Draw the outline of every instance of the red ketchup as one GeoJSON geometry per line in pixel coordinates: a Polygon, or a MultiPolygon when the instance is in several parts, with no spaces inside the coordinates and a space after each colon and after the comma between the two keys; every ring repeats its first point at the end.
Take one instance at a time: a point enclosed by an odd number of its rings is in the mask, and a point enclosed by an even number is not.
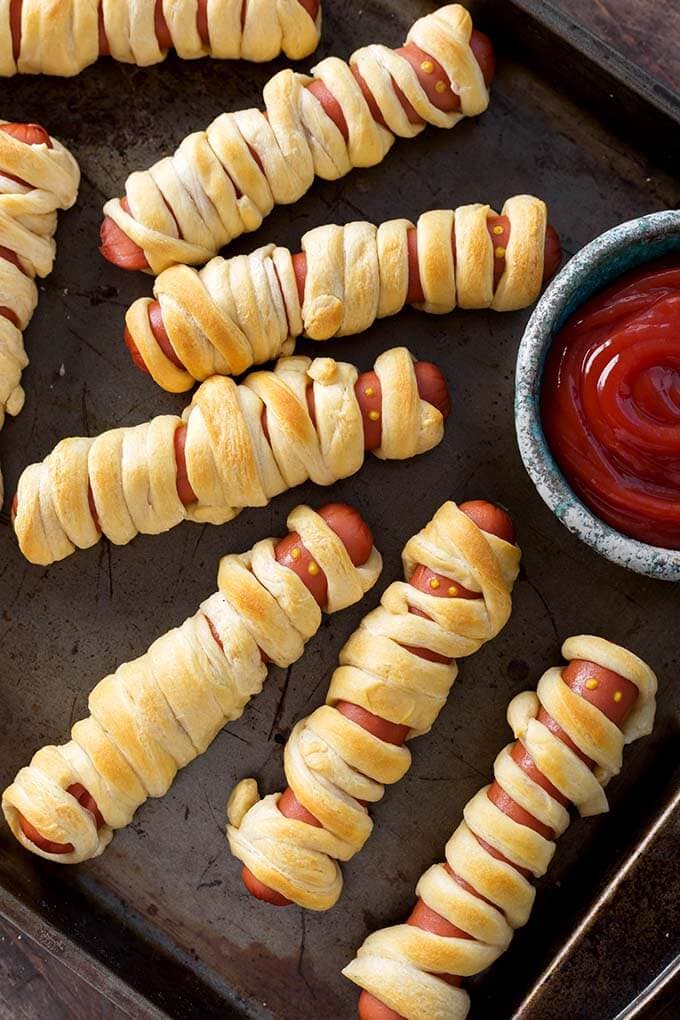
{"type": "Polygon", "coordinates": [[[579,308],[557,335],[548,354],[542,387],[541,410],[545,435],[558,464],[576,493],[602,520],[635,539],[663,548],[680,549],[680,254],[650,263],[624,276],[579,308]]]}

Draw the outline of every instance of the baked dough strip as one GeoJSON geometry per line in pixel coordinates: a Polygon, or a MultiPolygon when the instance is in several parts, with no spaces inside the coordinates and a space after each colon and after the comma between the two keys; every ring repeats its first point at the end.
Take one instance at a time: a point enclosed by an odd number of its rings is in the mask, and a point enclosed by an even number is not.
{"type": "Polygon", "coordinates": [[[283,752],[286,781],[300,805],[320,824],[314,825],[285,816],[279,808],[280,793],[260,798],[254,778],[238,783],[229,798],[227,836],[231,851],[257,880],[287,899],[311,910],[327,910],[337,902],[342,889],[342,874],[338,861],[348,861],[363,847],[374,826],[366,806],[382,799],[385,785],[398,781],[410,767],[411,755],[406,747],[382,740],[341,713],[337,703],[349,703],[407,730],[407,740],[428,732],[441,712],[458,672],[455,658],[471,655],[503,628],[511,613],[511,590],[519,569],[520,551],[517,545],[485,531],[452,502],[445,503],[423,529],[408,541],[402,553],[405,580],[392,583],[383,594],[379,608],[368,614],[341,651],[324,706],[296,724],[283,752]],[[480,597],[441,597],[407,583],[419,565],[480,597]],[[417,649],[435,652],[434,658],[421,657],[417,649]]]}
{"type": "MultiPolygon", "coordinates": [[[[114,429],[94,438],[76,437],[62,440],[41,463],[29,465],[21,475],[13,509],[15,530],[23,555],[33,563],[46,565],[97,543],[103,534],[118,546],[130,542],[138,533],[159,534],[186,520],[219,524],[232,520],[243,507],[265,506],[272,497],[309,479],[325,487],[360,470],[365,458],[364,418],[354,387],[359,376],[356,367],[328,358],[280,358],[273,371],[252,372],[240,386],[227,377],[215,376],[200,385],[182,416],[164,415],[137,426],[114,429]],[[179,497],[176,433],[184,427],[186,471],[195,500],[186,506],[179,497]],[[314,398],[314,422],[310,412],[308,387],[314,398]]],[[[443,436],[443,415],[435,406],[420,398],[413,358],[404,347],[381,353],[374,366],[382,395],[381,409],[371,412],[382,424],[381,444],[373,452],[381,459],[406,459],[435,447],[443,436]]]]}
{"type": "Polygon", "coordinates": [[[171,356],[160,347],[149,316],[156,302],[143,297],[132,304],[126,315],[126,341],[158,384],[168,391],[182,392],[211,375],[238,375],[252,366],[292,352],[298,335],[321,341],[364,332],[378,319],[396,314],[405,307],[409,289],[409,232],[415,228],[419,274],[424,298],[414,306],[433,314],[445,314],[455,309],[488,308],[507,312],[525,307],[537,299],[543,282],[547,216],[546,204],[535,196],[517,195],[505,201],[501,214],[509,223],[509,242],[502,249],[504,264],[501,277],[495,281],[495,246],[486,223],[498,214],[486,204],[470,204],[454,210],[434,210],[421,214],[416,225],[403,218],[376,226],[367,222],[320,226],[306,233],[301,242],[307,268],[302,301],[300,297],[293,255],[289,249],[269,243],[248,255],[213,259],[200,271],[185,265],[172,266],[157,277],[153,286],[171,356]]]}
{"type": "MultiPolygon", "coordinates": [[[[74,724],[68,744],[41,748],[2,795],[2,809],[14,835],[25,848],[45,858],[62,863],[76,863],[102,854],[116,830],[129,824],[137,808],[149,797],[164,796],[178,771],[206,750],[223,725],[240,717],[248,701],[262,690],[269,659],[282,668],[296,661],[321,624],[322,610],[298,574],[277,560],[275,539],[257,542],[249,552],[224,556],[219,563],[218,591],[203,602],[195,615],[154,642],[144,656],[120,666],[96,686],[89,697],[89,717],[74,724]],[[72,852],[47,853],[26,836],[22,818],[44,838],[58,845],[71,844],[72,852]],[[75,786],[95,801],[90,810],[68,790],[75,786]],[[97,826],[93,812],[100,814],[101,824],[97,826]]],[[[326,575],[328,590],[325,612],[332,613],[358,602],[377,581],[383,561],[374,546],[363,564],[355,567],[342,540],[317,512],[299,505],[287,518],[288,529],[299,536],[309,554],[326,575]]]]}
{"type": "Polygon", "coordinates": [[[359,1008],[361,1020],[404,1018],[408,1020],[464,1020],[470,1007],[469,995],[452,975],[469,977],[485,969],[508,948],[514,929],[527,923],[536,893],[530,879],[544,875],[555,850],[555,838],[569,826],[568,803],[573,802],[584,817],[609,810],[603,787],[621,770],[623,745],[652,732],[657,680],[649,666],[628,650],[598,637],[582,635],[566,639],[561,651],[569,666],[548,668],[535,691],[519,693],[510,703],[506,717],[519,744],[507,745],[494,762],[494,785],[482,788],[464,807],[463,819],[446,846],[444,863],[434,865],[422,875],[416,890],[420,900],[408,923],[383,929],[368,936],[343,974],[364,989],[359,1008]],[[427,918],[425,925],[418,925],[418,916],[427,918]],[[441,933],[448,925],[453,934],[441,933]]]}
{"type": "MultiPolygon", "coordinates": [[[[22,336],[37,306],[38,294],[35,278],[48,276],[52,269],[55,255],[54,233],[57,225],[57,209],[69,209],[76,200],[80,177],[79,167],[74,158],[62,144],[37,125],[26,125],[0,120],[0,223],[0,429],[7,415],[16,416],[24,406],[25,394],[21,384],[21,375],[28,362],[22,336]],[[21,135],[41,140],[33,144],[21,140],[21,135]]],[[[0,505],[3,500],[3,482],[0,472],[0,505]]]]}
{"type": "Polygon", "coordinates": [[[312,77],[286,69],[273,76],[262,90],[266,113],[256,108],[220,114],[206,130],[187,136],[173,155],[163,158],[149,169],[129,175],[124,199],[114,198],[105,204],[104,213],[145,255],[147,267],[156,274],[176,263],[202,264],[240,234],[257,229],[275,205],[295,203],[309,190],[316,176],[335,181],[355,167],[370,167],[382,162],[397,137],[414,138],[428,124],[449,129],[466,116],[476,116],[485,110],[490,99],[481,69],[470,44],[473,27],[469,13],[459,4],[450,4],[414,22],[406,41],[432,57],[445,72],[450,87],[460,99],[460,110],[447,112],[431,101],[412,64],[402,55],[378,43],[358,49],[347,62],[328,56],[312,69],[312,77]],[[314,81],[322,83],[339,106],[347,128],[347,138],[308,86],[314,81]],[[372,96],[382,123],[377,121],[351,68],[356,67],[372,96]],[[411,122],[395,90],[395,83],[421,122],[411,122]]]}
{"type": "Polygon", "coordinates": [[[23,74],[76,75],[103,55],[109,55],[118,61],[144,66],[162,62],[171,48],[183,59],[195,59],[207,56],[222,59],[237,59],[259,62],[272,60],[282,52],[291,59],[298,60],[311,54],[318,45],[321,27],[321,9],[316,0],[275,0],[22,0],[19,16],[15,11],[17,0],[0,0],[0,76],[23,74]]]}

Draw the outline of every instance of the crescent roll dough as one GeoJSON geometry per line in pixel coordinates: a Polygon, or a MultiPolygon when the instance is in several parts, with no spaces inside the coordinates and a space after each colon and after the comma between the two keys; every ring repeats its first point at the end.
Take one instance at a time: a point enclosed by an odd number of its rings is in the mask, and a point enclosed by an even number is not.
{"type": "MultiPolygon", "coordinates": [[[[177,393],[212,375],[240,374],[249,367],[293,351],[295,338],[301,334],[318,341],[363,332],[377,319],[398,313],[405,305],[409,280],[407,233],[415,225],[403,218],[375,225],[365,222],[320,226],[306,233],[300,242],[308,260],[303,303],[299,300],[291,250],[270,244],[249,254],[226,259],[216,256],[200,272],[185,265],[172,266],[157,277],[154,288],[170,343],[185,368],[184,372],[162,352],[148,322],[151,298],[138,299],[129,309],[125,324],[157,384],[177,393]]],[[[418,263],[426,301],[417,307],[438,315],[457,308],[491,308],[502,312],[523,308],[537,299],[542,285],[547,214],[545,203],[533,196],[519,195],[506,200],[501,213],[511,221],[504,273],[494,289],[494,249],[487,228],[487,217],[498,215],[487,205],[477,204],[423,213],[417,221],[418,263]],[[450,239],[455,228],[455,261],[450,239]]]]}
{"type": "MultiPolygon", "coordinates": [[[[0,306],[10,311],[16,319],[16,325],[4,315],[0,315],[0,429],[7,414],[16,416],[23,407],[25,395],[20,383],[22,372],[28,363],[22,335],[37,305],[38,293],[34,277],[45,277],[51,272],[55,255],[55,244],[53,237],[57,223],[56,209],[69,209],[76,200],[80,176],[78,165],[66,148],[54,138],[50,138],[52,149],[45,144],[29,145],[0,130],[0,246],[7,248],[18,256],[21,268],[0,256],[0,306]],[[25,181],[25,185],[10,178],[6,174],[25,181]]],[[[3,482],[0,473],[0,505],[3,498],[3,482]]]]}
{"type": "Polygon", "coordinates": [[[439,598],[403,582],[394,582],[385,590],[378,608],[366,616],[340,653],[340,665],[333,675],[325,704],[295,726],[286,745],[284,763],[286,778],[298,801],[323,824],[319,828],[285,817],[277,807],[280,794],[271,794],[260,800],[254,779],[242,780],[229,799],[227,836],[232,853],[263,883],[303,907],[321,911],[333,906],[341,894],[342,874],[337,861],[347,861],[361,849],[372,831],[371,815],[356,800],[374,803],[382,798],[385,785],[401,779],[411,764],[409,749],[382,741],[334,709],[338,701],[348,701],[392,722],[411,727],[407,740],[430,731],[458,674],[455,658],[472,654],[502,629],[511,612],[511,590],[519,568],[520,548],[479,529],[453,502],[446,502],[422,531],[408,541],[403,552],[404,576],[408,580],[419,563],[481,594],[481,599],[439,598]],[[455,661],[447,665],[414,655],[404,645],[428,648],[455,661]],[[430,620],[409,612],[409,606],[423,610],[430,620]]]}
{"type": "MultiPolygon", "coordinates": [[[[11,0],[0,0],[0,76],[10,76],[21,73],[73,76],[97,60],[100,54],[100,22],[108,44],[108,51],[115,60],[144,66],[165,60],[168,51],[160,46],[155,27],[156,0],[22,0],[20,50],[15,60],[10,17],[11,0]]],[[[206,10],[209,46],[202,39],[197,22],[198,0],[163,0],[162,10],[173,47],[182,59],[209,57],[255,61],[271,61],[283,51],[291,59],[300,59],[312,53],[318,44],[321,25],[321,10],[314,21],[298,0],[246,0],[208,0],[206,10]],[[242,25],[242,10],[246,11],[242,25]]]]}
{"type": "MultiPolygon", "coordinates": [[[[15,529],[23,555],[33,563],[48,564],[95,544],[103,534],[117,545],[129,543],[138,533],[159,534],[185,519],[218,524],[231,520],[243,507],[265,506],[272,497],[307,480],[326,486],[357,472],[364,462],[365,446],[361,411],[353,388],[358,375],[354,366],[327,358],[280,358],[273,371],[254,372],[240,385],[218,375],[201,384],[182,416],[164,415],[137,426],[114,429],[94,438],[75,437],[62,440],[42,463],[30,465],[22,474],[18,484],[15,529]],[[197,500],[186,507],[178,497],[175,433],[183,423],[186,427],[185,453],[188,478],[197,500]],[[312,422],[306,398],[307,386],[313,386],[316,424],[312,422]],[[90,491],[98,515],[99,531],[90,508],[90,491]],[[269,441],[261,420],[266,407],[269,441]]],[[[443,418],[438,409],[420,398],[411,356],[405,348],[396,348],[381,354],[374,365],[382,387],[382,444],[374,453],[384,459],[405,459],[435,447],[443,437],[443,418]]]]}
{"type": "MultiPolygon", "coordinates": [[[[127,825],[146,798],[165,795],[179,769],[204,752],[222,727],[241,715],[248,701],[261,691],[267,670],[261,651],[278,666],[288,666],[302,655],[306,641],[315,634],[321,623],[321,610],[297,573],[276,561],[274,538],[258,542],[249,552],[224,556],[219,563],[218,591],[203,602],[196,614],[154,642],[144,656],[123,665],[96,685],[89,698],[90,717],[74,724],[68,744],[41,748],[2,795],[2,808],[13,833],[23,846],[40,856],[63,863],[74,863],[100,855],[112,838],[113,830],[127,825]],[[20,814],[49,841],[74,846],[69,854],[46,853],[27,838],[20,825],[20,814]],[[66,790],[73,784],[81,784],[96,802],[105,824],[98,829],[91,814],[66,790]]],[[[328,582],[327,612],[332,613],[355,603],[375,584],[381,569],[381,557],[375,547],[364,565],[355,568],[342,541],[318,514],[306,506],[298,506],[287,518],[288,530],[298,532],[311,556],[322,563],[328,582]]]]}
{"type": "Polygon", "coordinates": [[[148,170],[131,174],[126,183],[127,212],[118,197],[107,202],[103,211],[143,250],[150,268],[155,274],[175,263],[203,264],[240,233],[256,230],[275,204],[295,203],[311,186],[316,175],[328,180],[338,179],[355,167],[369,167],[381,163],[397,136],[411,138],[426,126],[411,124],[392,87],[394,81],[425,123],[449,129],[465,116],[476,116],[487,108],[489,96],[479,65],[469,44],[473,22],[463,6],[447,5],[416,21],[406,38],[436,59],[446,72],[461,100],[461,112],[445,113],[431,102],[406,58],[377,43],[357,50],[348,63],[328,56],[312,69],[312,76],[324,83],[340,105],[348,127],[348,141],[306,86],[314,79],[286,68],[270,79],[263,91],[266,114],[256,108],[221,114],[206,130],[187,136],[173,155],[160,160],[148,170]],[[356,66],[370,89],[387,127],[377,124],[349,65],[356,66]]]}
{"type": "MultiPolygon", "coordinates": [[[[507,816],[488,799],[486,786],[465,806],[463,820],[447,844],[445,853],[447,866],[486,898],[472,895],[453,878],[443,862],[432,866],[421,878],[415,891],[428,907],[471,936],[467,939],[441,936],[407,924],[393,926],[369,935],[343,974],[408,1020],[464,1020],[469,1010],[469,993],[442,980],[436,974],[471,976],[486,968],[509,946],[514,929],[527,923],[536,893],[530,881],[510,865],[493,857],[475,838],[475,833],[507,858],[519,862],[537,878],[545,873],[555,849],[555,843],[507,816]]],[[[655,713],[656,677],[648,665],[627,650],[598,637],[581,635],[567,639],[561,649],[566,660],[583,659],[610,669],[631,681],[639,690],[638,702],[621,730],[598,709],[566,687],[560,667],[551,668],[542,676],[536,692],[525,692],[512,699],[506,715],[516,739],[520,739],[543,775],[586,816],[609,809],[603,787],[620,770],[623,745],[651,732],[655,713]],[[597,763],[594,773],[536,717],[542,705],[575,743],[597,763]]],[[[494,777],[504,791],[529,813],[560,835],[569,825],[569,813],[513,761],[509,744],[495,760],[494,777]]]]}

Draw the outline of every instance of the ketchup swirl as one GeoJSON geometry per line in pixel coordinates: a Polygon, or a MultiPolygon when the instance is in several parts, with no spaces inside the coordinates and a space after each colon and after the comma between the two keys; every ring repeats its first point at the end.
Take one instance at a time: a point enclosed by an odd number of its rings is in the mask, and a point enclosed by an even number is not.
{"type": "Polygon", "coordinates": [[[624,276],[579,309],[556,336],[547,358],[542,391],[541,408],[544,433],[559,465],[575,492],[600,518],[630,537],[664,548],[680,549],[680,254],[654,262],[624,276]]]}

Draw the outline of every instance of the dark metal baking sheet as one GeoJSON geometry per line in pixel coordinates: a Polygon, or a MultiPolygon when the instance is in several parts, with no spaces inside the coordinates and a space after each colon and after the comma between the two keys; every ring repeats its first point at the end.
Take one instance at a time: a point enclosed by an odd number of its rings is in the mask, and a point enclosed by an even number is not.
{"type": "MultiPolygon", "coordinates": [[[[627,749],[624,773],[610,786],[611,815],[574,824],[562,839],[530,922],[501,961],[475,984],[474,1017],[509,1017],[523,1003],[523,1017],[606,1017],[622,1011],[670,963],[673,947],[669,853],[648,854],[622,889],[625,913],[608,910],[545,981],[546,973],[606,885],[615,878],[666,802],[674,779],[672,749],[680,592],[668,585],[625,572],[596,557],[553,519],[526,477],[513,441],[512,392],[515,353],[527,314],[462,313],[439,319],[409,311],[356,338],[320,348],[367,368],[379,352],[398,342],[444,366],[454,394],[454,412],[440,448],[408,464],[368,463],[361,474],[324,492],[307,485],[220,528],[185,525],[162,537],[140,539],[120,550],[103,543],[46,570],[28,566],[19,556],[5,515],[0,530],[0,674],[4,706],[0,723],[0,784],[5,785],[38,745],[66,738],[71,722],[85,713],[89,689],[119,662],[142,653],[156,636],[182,621],[214,587],[218,557],[285,528],[286,512],[301,500],[348,499],[365,514],[386,557],[382,582],[362,605],[328,621],[288,675],[273,669],[264,692],[198,761],[182,772],[166,798],[148,802],[100,859],[73,869],[44,863],[20,849],[4,825],[0,831],[0,910],[134,1016],[317,1018],[352,1018],[356,993],[339,971],[369,930],[404,917],[420,872],[438,857],[468,798],[489,775],[496,752],[510,738],[504,716],[509,699],[558,659],[561,638],[593,629],[647,657],[662,678],[655,734],[627,749]],[[261,907],[245,895],[223,836],[226,798],[236,778],[256,774],[267,791],[282,788],[281,747],[295,719],[321,702],[340,646],[387,582],[399,574],[399,548],[446,497],[492,497],[512,508],[525,554],[512,619],[501,636],[468,661],[433,732],[413,744],[414,767],[374,811],[376,830],[363,852],[344,868],[346,890],[336,909],[323,915],[261,907]]],[[[235,254],[272,240],[294,245],[306,228],[325,222],[415,216],[424,209],[486,199],[498,207],[506,196],[526,190],[544,196],[569,253],[616,222],[677,203],[677,185],[663,169],[677,134],[672,95],[660,92],[589,37],[570,31],[548,5],[525,1],[475,5],[502,54],[491,107],[480,120],[399,144],[380,167],[315,187],[296,207],[276,209],[260,230],[232,246],[235,254]]],[[[27,334],[26,410],[0,436],[8,492],[27,463],[43,456],[61,436],[97,431],[182,407],[183,400],[163,393],[133,370],[120,340],[123,311],[134,298],[150,291],[149,279],[116,271],[95,254],[101,205],[136,167],[145,166],[222,110],[255,103],[274,67],[170,61],[144,71],[103,61],[73,81],[18,79],[3,83],[3,117],[44,121],[77,155],[84,176],[78,205],[60,220],[57,263],[27,334]]],[[[431,6],[412,0],[397,5],[374,0],[357,7],[326,0],[321,53],[349,54],[357,45],[378,39],[398,45],[410,23],[431,6]]],[[[321,350],[301,341],[302,352],[321,350]]]]}

